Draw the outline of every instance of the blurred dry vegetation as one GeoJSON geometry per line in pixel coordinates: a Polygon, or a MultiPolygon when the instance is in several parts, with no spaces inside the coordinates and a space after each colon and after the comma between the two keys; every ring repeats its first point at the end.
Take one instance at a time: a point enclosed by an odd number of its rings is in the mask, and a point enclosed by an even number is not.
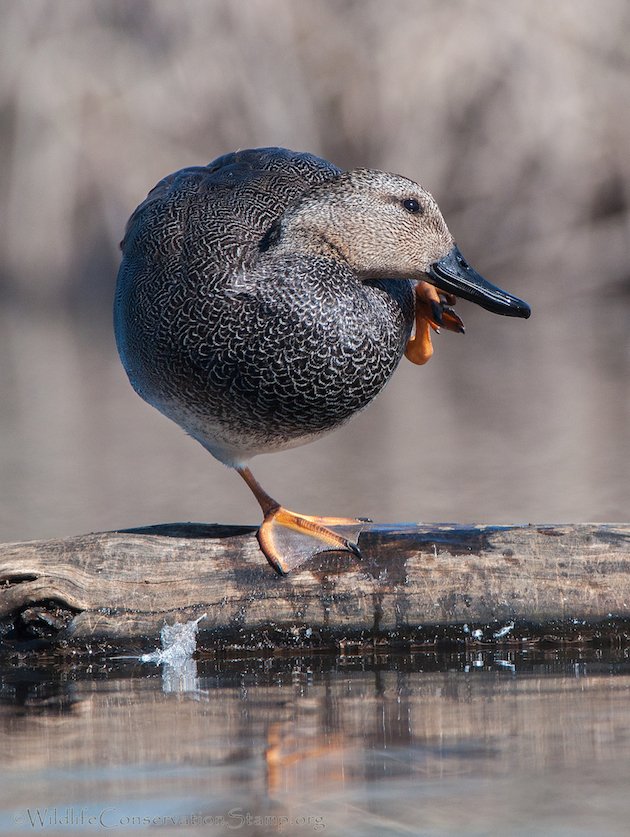
{"type": "Polygon", "coordinates": [[[464,254],[483,275],[531,302],[534,316],[527,322],[502,319],[461,302],[467,336],[440,335],[432,363],[420,370],[404,360],[388,388],[370,408],[342,430],[311,446],[255,461],[254,471],[273,495],[304,512],[366,515],[378,520],[449,520],[486,522],[627,519],[630,506],[630,7],[625,0],[390,0],[0,0],[0,540],[21,539],[180,519],[256,522],[259,514],[243,484],[132,392],[120,367],[111,334],[111,302],[119,255],[117,247],[128,214],[162,175],[238,147],[281,145],[317,153],[345,167],[368,166],[404,173],[433,191],[464,254]]]}

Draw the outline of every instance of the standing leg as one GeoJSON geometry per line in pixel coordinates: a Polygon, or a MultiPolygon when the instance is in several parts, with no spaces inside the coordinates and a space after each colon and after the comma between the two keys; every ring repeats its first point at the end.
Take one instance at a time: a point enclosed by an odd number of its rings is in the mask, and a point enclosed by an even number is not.
{"type": "Polygon", "coordinates": [[[249,468],[245,466],[236,468],[256,498],[263,512],[264,518],[257,536],[260,547],[272,567],[281,575],[285,575],[319,552],[337,550],[348,551],[360,557],[362,556],[356,543],[337,533],[328,527],[352,527],[347,533],[356,539],[365,522],[355,519],[314,517],[295,513],[283,507],[266,493],[254,477],[249,468]]]}

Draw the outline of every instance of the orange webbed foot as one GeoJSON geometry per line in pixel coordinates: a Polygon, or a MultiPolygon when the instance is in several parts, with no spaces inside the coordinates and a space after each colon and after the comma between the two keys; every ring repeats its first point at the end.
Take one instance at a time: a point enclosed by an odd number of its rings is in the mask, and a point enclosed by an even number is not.
{"type": "Polygon", "coordinates": [[[416,302],[415,317],[415,334],[408,342],[404,355],[411,361],[419,365],[425,364],[431,357],[434,351],[431,338],[431,330],[439,333],[440,327],[459,333],[464,333],[465,329],[462,319],[454,312],[452,307],[456,302],[456,297],[451,294],[438,291],[432,284],[420,280],[415,287],[416,302]]]}
{"type": "Polygon", "coordinates": [[[359,558],[363,558],[356,542],[368,520],[338,517],[321,517],[299,514],[285,508],[264,491],[247,466],[239,466],[237,470],[256,498],[263,512],[264,518],[257,534],[259,545],[268,562],[279,575],[284,575],[303,564],[312,557],[322,552],[333,551],[344,551],[352,553],[359,558]]]}
{"type": "Polygon", "coordinates": [[[362,557],[356,542],[367,521],[349,518],[338,518],[316,517],[296,513],[279,506],[266,512],[257,536],[262,551],[270,564],[279,575],[284,575],[300,566],[316,554],[328,551],[346,551],[362,557]]]}

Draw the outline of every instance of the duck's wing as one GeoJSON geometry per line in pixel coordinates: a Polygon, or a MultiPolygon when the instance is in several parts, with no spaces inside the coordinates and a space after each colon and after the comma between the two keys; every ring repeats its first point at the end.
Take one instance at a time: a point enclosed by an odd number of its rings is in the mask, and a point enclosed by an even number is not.
{"type": "Polygon", "coordinates": [[[130,217],[121,246],[122,252],[129,252],[139,236],[143,238],[159,224],[161,243],[182,241],[180,237],[192,234],[202,243],[210,237],[226,250],[226,256],[235,264],[241,261],[248,248],[259,241],[290,204],[306,190],[335,176],[341,170],[329,162],[312,154],[280,148],[261,148],[233,152],[220,156],[204,167],[188,167],[166,176],[151,191],[130,217]]]}

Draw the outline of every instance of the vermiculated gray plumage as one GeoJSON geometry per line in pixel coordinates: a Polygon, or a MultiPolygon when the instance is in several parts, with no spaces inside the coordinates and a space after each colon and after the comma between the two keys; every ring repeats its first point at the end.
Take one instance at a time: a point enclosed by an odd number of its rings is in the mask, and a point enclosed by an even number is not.
{"type": "Polygon", "coordinates": [[[337,426],[367,405],[387,382],[402,357],[414,320],[413,285],[408,281],[382,279],[361,281],[344,261],[323,253],[291,252],[275,246],[279,222],[286,210],[315,188],[339,178],[340,169],[313,155],[272,148],[229,153],[205,167],[186,168],[161,180],[131,217],[125,235],[115,303],[115,328],[119,351],[132,385],[143,398],[179,424],[225,464],[238,465],[254,455],[299,445],[337,426]]]}

